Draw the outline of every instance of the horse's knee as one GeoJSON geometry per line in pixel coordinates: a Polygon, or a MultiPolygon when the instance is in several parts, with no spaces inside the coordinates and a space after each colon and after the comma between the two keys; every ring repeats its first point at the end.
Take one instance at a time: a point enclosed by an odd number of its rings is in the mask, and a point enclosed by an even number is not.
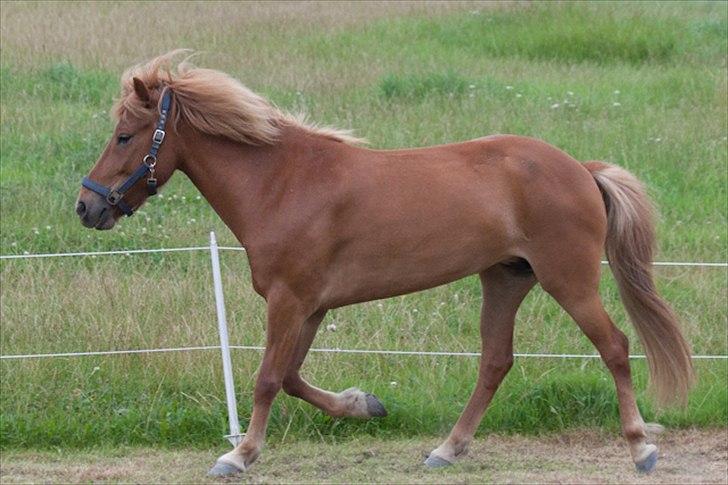
{"type": "Polygon", "coordinates": [[[630,372],[629,363],[629,341],[625,334],[614,327],[613,337],[603,357],[605,364],[610,371],[620,374],[630,372]]]}
{"type": "Polygon", "coordinates": [[[283,380],[282,385],[283,391],[287,394],[294,397],[300,397],[300,392],[302,381],[300,377],[297,373],[287,375],[283,380]]]}
{"type": "Polygon", "coordinates": [[[282,383],[280,380],[261,377],[259,377],[256,383],[254,391],[254,398],[255,402],[272,402],[276,395],[282,387],[282,383]]]}
{"type": "Polygon", "coordinates": [[[485,364],[483,375],[483,382],[487,390],[488,389],[494,389],[498,387],[507,373],[509,372],[513,365],[513,357],[512,355],[508,357],[500,359],[494,359],[485,364]]]}

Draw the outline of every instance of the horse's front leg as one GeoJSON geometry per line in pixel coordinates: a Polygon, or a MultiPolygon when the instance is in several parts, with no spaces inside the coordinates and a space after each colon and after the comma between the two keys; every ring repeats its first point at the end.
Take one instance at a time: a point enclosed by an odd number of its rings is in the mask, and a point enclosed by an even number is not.
{"type": "Polygon", "coordinates": [[[244,439],[234,450],[221,456],[208,474],[212,476],[221,476],[232,475],[243,471],[253,463],[259,455],[265,439],[267,423],[272,403],[280,389],[287,371],[291,367],[296,355],[296,348],[303,323],[313,312],[307,306],[288,291],[279,291],[268,295],[268,315],[266,348],[254,391],[254,405],[249,425],[244,439]]]}
{"type": "Polygon", "coordinates": [[[304,323],[300,333],[296,350],[296,356],[283,381],[283,388],[286,393],[304,400],[317,407],[329,415],[336,417],[357,417],[361,418],[382,417],[387,415],[386,410],[377,397],[372,394],[364,392],[356,388],[351,388],[339,393],[330,392],[311,385],[300,376],[300,369],[305,359],[320,324],[325,315],[326,311],[319,311],[307,319],[304,323]]]}

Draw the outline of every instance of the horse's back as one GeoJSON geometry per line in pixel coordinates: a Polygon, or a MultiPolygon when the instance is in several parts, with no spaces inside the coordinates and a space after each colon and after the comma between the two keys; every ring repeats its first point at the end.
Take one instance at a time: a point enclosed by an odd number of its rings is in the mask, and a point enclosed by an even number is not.
{"type": "Polygon", "coordinates": [[[334,300],[352,301],[345,295],[338,294],[345,288],[355,288],[361,299],[381,298],[441,284],[481,271],[494,264],[526,253],[534,242],[555,241],[553,233],[573,231],[564,227],[592,219],[596,201],[601,204],[599,192],[589,172],[578,162],[558,149],[538,140],[510,135],[499,135],[454,144],[409,150],[361,151],[362,158],[351,162],[351,168],[346,171],[329,226],[333,251],[327,258],[331,262],[330,289],[334,300]]]}

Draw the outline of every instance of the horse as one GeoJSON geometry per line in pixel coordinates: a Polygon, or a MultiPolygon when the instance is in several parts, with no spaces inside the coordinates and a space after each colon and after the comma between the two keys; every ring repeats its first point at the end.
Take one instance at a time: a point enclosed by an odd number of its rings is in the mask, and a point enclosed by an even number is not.
{"type": "Polygon", "coordinates": [[[537,282],[567,312],[595,346],[613,378],[618,400],[622,432],[638,472],[650,472],[656,467],[657,451],[635,401],[628,357],[628,339],[613,323],[599,298],[600,258],[605,251],[622,299],[647,355],[651,389],[659,404],[685,403],[693,378],[691,352],[674,311],[657,293],[652,274],[652,257],[655,244],[654,209],[642,183],[626,169],[598,161],[582,163],[543,141],[515,135],[494,135],[458,143],[412,149],[378,150],[366,148],[350,131],[318,126],[283,111],[224,72],[195,67],[186,59],[177,63],[175,50],[129,69],[121,77],[121,93],[112,111],[117,123],[112,137],[82,185],[75,209],[84,227],[110,230],[123,215],[130,215],[179,170],[190,179],[247,251],[254,289],[267,303],[266,346],[254,389],[254,404],[246,435],[233,450],[219,457],[208,474],[221,477],[246,471],[261,453],[272,403],[280,390],[309,402],[331,416],[367,418],[387,416],[378,397],[355,388],[336,393],[312,386],[298,372],[328,309],[415,292],[479,274],[483,292],[480,330],[482,343],[478,377],[470,399],[449,435],[423,462],[428,468],[454,464],[466,451],[492,397],[513,364],[513,333],[516,311],[537,282]]]}

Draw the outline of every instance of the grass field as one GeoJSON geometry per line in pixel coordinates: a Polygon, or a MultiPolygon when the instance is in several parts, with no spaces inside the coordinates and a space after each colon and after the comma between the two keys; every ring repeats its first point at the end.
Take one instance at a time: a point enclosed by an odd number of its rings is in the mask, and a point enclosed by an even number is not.
{"type": "MultiPolygon", "coordinates": [[[[424,146],[498,133],[515,133],[542,138],[582,160],[600,159],[626,167],[646,182],[662,213],[659,225],[660,260],[719,261],[727,260],[728,90],[726,71],[728,16],[725,3],[613,3],[485,4],[469,3],[241,4],[208,2],[158,5],[120,2],[112,3],[4,3],[1,14],[0,103],[0,254],[205,245],[210,229],[218,232],[222,244],[235,245],[233,237],[189,182],[179,174],[156,200],[110,233],[84,230],[72,210],[80,181],[97,158],[114,126],[107,115],[123,68],[178,46],[197,49],[197,64],[225,70],[287,110],[307,112],[314,121],[354,129],[375,147],[424,146]]],[[[220,444],[227,422],[219,354],[210,352],[0,362],[0,448],[75,448],[128,445],[211,447],[220,444]]],[[[0,262],[2,354],[210,345],[218,342],[207,253],[0,262]]],[[[386,419],[368,422],[332,419],[296,399],[281,396],[274,406],[269,435],[272,445],[307,440],[331,443],[366,434],[393,439],[443,435],[453,425],[475,382],[477,358],[322,355],[314,353],[303,370],[317,386],[337,391],[355,385],[379,395],[391,413],[386,419]]],[[[472,277],[428,292],[332,311],[314,346],[350,348],[477,351],[480,284],[472,277]]],[[[481,432],[544,433],[582,427],[619,428],[614,386],[600,361],[517,360],[482,423],[481,432]]],[[[678,311],[696,354],[728,354],[726,269],[659,268],[657,285],[678,311]]],[[[687,409],[656,412],[647,395],[645,362],[632,364],[644,417],[677,427],[726,427],[728,423],[728,371],[725,361],[697,361],[698,382],[687,409]]],[[[539,289],[533,290],[520,310],[515,339],[516,352],[593,353],[592,347],[569,318],[539,289]]],[[[258,345],[264,340],[263,302],[252,292],[247,264],[241,253],[224,253],[222,264],[232,343],[258,345]]],[[[258,353],[237,351],[233,356],[241,422],[249,417],[258,353]]],[[[630,336],[633,354],[642,352],[618,299],[610,273],[605,271],[602,293],[615,322],[630,336]]]]}

